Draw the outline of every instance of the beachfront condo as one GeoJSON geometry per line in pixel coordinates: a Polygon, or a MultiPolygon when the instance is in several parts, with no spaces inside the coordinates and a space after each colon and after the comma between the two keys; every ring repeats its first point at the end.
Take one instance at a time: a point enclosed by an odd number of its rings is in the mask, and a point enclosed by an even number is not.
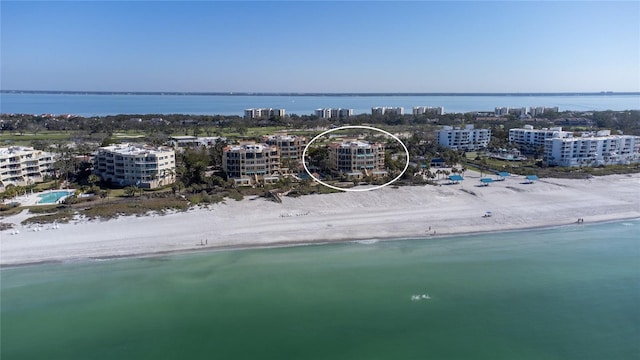
{"type": "Polygon", "coordinates": [[[524,128],[514,128],[509,130],[509,143],[518,146],[523,151],[530,153],[536,151],[536,150],[545,146],[545,140],[553,138],[566,138],[574,136],[572,132],[562,131],[562,127],[545,128],[541,129],[536,129],[531,125],[524,125],[524,128]]]}
{"type": "Polygon", "coordinates": [[[99,148],[94,158],[94,173],[100,176],[104,181],[123,186],[135,185],[141,188],[155,188],[174,183],[176,162],[174,150],[167,147],[155,147],[147,145],[129,144],[119,144],[99,148]]]}
{"type": "Polygon", "coordinates": [[[488,146],[491,138],[491,131],[488,129],[475,129],[473,124],[469,124],[463,128],[448,126],[443,126],[441,130],[437,131],[438,143],[443,146],[455,150],[474,151],[484,149],[488,146]]]}
{"type": "Polygon", "coordinates": [[[238,145],[228,145],[223,150],[223,158],[222,165],[227,177],[234,180],[237,185],[252,185],[261,183],[278,182],[281,171],[280,166],[280,157],[278,147],[274,145],[269,145],[265,143],[244,142],[238,145]]]}
{"type": "Polygon", "coordinates": [[[301,161],[303,152],[307,143],[307,138],[303,136],[289,135],[283,132],[284,133],[276,133],[273,135],[263,136],[264,143],[278,148],[280,159],[280,165],[286,167],[289,169],[298,169],[302,167],[302,163],[301,161]]]}
{"type": "Polygon", "coordinates": [[[371,143],[360,140],[346,140],[342,142],[333,142],[328,145],[330,168],[335,174],[343,174],[350,178],[361,178],[365,176],[383,176],[387,174],[384,165],[385,148],[383,143],[371,143]]]}
{"type": "Polygon", "coordinates": [[[4,147],[0,148],[0,190],[4,191],[5,187],[9,185],[24,186],[44,181],[44,176],[53,175],[53,165],[55,161],[55,154],[35,149],[31,147],[15,146],[11,147],[4,147]]]}
{"type": "Polygon", "coordinates": [[[571,137],[567,138],[559,137],[550,138],[545,141],[545,159],[549,165],[572,167],[579,166],[592,166],[622,164],[623,165],[640,162],[640,136],[628,135],[611,135],[609,130],[603,130],[598,132],[593,136],[584,135],[580,137],[571,137]]]}

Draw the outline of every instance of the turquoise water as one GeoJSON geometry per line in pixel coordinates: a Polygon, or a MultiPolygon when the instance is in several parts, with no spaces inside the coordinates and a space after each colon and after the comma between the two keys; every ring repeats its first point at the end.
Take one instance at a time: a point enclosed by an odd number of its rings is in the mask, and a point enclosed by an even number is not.
{"type": "Polygon", "coordinates": [[[55,192],[50,192],[46,194],[38,195],[39,198],[38,203],[41,204],[51,204],[55,203],[60,199],[66,196],[70,195],[74,193],[73,191],[53,191],[55,192]]]}
{"type": "Polygon", "coordinates": [[[381,242],[370,244],[352,243],[272,249],[213,252],[142,259],[124,259],[86,263],[53,264],[1,270],[1,359],[444,359],[631,359],[640,357],[640,243],[637,237],[639,220],[541,230],[434,239],[381,242]],[[424,294],[431,298],[412,301],[412,296],[424,294]]]}
{"type": "Polygon", "coordinates": [[[371,108],[378,106],[401,106],[405,108],[405,113],[411,114],[413,106],[443,106],[447,113],[479,111],[492,111],[497,107],[558,106],[560,111],[572,110],[576,111],[609,110],[618,111],[640,109],[640,94],[543,95],[539,94],[521,95],[420,95],[390,96],[334,95],[316,96],[262,95],[258,96],[242,95],[139,95],[113,94],[108,95],[82,94],[6,93],[2,92],[0,96],[0,113],[55,114],[74,114],[82,116],[99,116],[121,114],[183,114],[206,115],[243,115],[246,108],[284,108],[288,114],[311,115],[317,108],[353,108],[354,114],[371,113],[371,108]]]}

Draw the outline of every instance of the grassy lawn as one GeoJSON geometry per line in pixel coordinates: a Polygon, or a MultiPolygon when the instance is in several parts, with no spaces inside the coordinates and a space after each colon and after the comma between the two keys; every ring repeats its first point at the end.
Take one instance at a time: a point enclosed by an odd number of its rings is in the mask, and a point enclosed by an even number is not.
{"type": "Polygon", "coordinates": [[[2,132],[0,135],[0,143],[2,146],[11,145],[30,145],[30,142],[36,140],[51,140],[70,141],[73,135],[73,132],[54,131],[43,131],[36,134],[32,133],[24,133],[22,134],[14,132],[10,133],[6,132],[2,132]]]}

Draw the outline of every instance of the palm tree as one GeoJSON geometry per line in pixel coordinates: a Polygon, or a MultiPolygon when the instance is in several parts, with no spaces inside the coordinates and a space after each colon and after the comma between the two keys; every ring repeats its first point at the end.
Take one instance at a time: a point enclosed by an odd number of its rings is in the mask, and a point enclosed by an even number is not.
{"type": "Polygon", "coordinates": [[[102,179],[97,175],[95,174],[90,174],[87,179],[87,181],[92,187],[102,179]]]}
{"type": "Polygon", "coordinates": [[[124,188],[124,193],[129,197],[134,197],[138,189],[138,187],[134,185],[130,186],[128,186],[124,188]]]}

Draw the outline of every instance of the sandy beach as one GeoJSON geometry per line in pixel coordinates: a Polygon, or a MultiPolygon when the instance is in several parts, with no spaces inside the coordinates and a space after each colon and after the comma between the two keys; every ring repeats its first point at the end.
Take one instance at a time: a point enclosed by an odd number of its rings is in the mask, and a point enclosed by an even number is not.
{"type": "Polygon", "coordinates": [[[586,180],[542,179],[527,185],[522,177],[509,177],[486,186],[479,186],[480,173],[466,172],[464,181],[458,184],[435,186],[385,188],[373,191],[312,195],[295,198],[284,197],[281,204],[261,198],[248,198],[238,201],[228,199],[223,203],[179,213],[138,217],[124,217],[108,221],[87,221],[82,219],[59,225],[24,226],[19,223],[30,215],[24,213],[4,218],[0,221],[16,224],[16,228],[0,232],[0,263],[2,267],[44,262],[77,261],[118,257],[155,255],[178,252],[262,246],[277,246],[344,241],[410,238],[429,238],[448,235],[570,225],[579,226],[577,219],[584,219],[584,224],[613,220],[640,218],[640,174],[595,177],[586,180]]]}

